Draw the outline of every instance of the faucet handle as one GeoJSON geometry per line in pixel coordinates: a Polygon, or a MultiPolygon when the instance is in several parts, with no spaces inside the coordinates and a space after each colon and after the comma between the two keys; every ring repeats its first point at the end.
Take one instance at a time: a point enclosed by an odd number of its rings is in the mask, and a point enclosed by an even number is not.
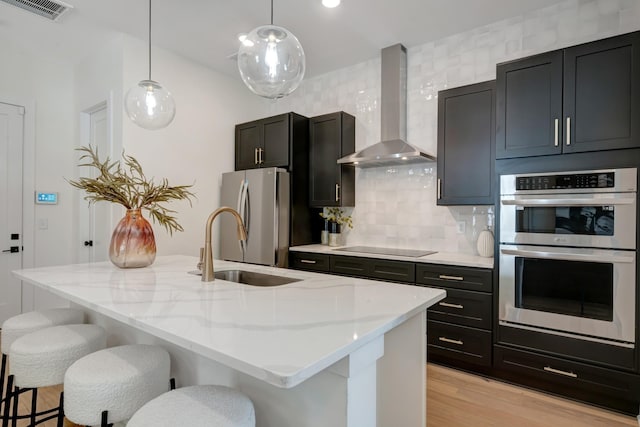
{"type": "Polygon", "coordinates": [[[202,246],[200,249],[200,258],[198,263],[197,264],[197,270],[202,271],[202,267],[204,262],[204,249],[202,246]]]}

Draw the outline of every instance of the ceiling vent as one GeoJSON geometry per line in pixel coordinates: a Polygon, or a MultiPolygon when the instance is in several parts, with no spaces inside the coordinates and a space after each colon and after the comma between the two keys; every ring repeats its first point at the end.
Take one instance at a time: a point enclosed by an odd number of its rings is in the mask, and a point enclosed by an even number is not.
{"type": "Polygon", "coordinates": [[[54,21],[58,20],[64,13],[73,8],[73,6],[67,4],[59,1],[43,0],[0,0],[5,3],[22,9],[54,21]]]}

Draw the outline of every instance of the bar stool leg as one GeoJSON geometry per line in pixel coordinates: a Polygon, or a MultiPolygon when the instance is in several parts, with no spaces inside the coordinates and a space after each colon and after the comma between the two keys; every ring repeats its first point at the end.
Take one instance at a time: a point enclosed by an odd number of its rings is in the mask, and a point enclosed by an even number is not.
{"type": "Polygon", "coordinates": [[[59,405],[59,409],[57,421],[57,427],[63,427],[64,415],[64,391],[60,393],[59,405]]]}
{"type": "MultiPolygon", "coordinates": [[[[6,371],[6,366],[7,358],[6,354],[2,353],[2,359],[0,371],[0,375],[1,379],[0,384],[0,403],[6,397],[5,394],[4,384],[6,371]]],[[[1,406],[0,409],[1,411],[1,406]]]]}
{"type": "Polygon", "coordinates": [[[8,378],[7,384],[6,395],[4,403],[4,409],[2,412],[2,427],[9,427],[10,413],[12,396],[13,382],[13,377],[11,374],[8,378]]]}
{"type": "Polygon", "coordinates": [[[12,427],[17,427],[18,409],[18,403],[19,399],[20,389],[19,387],[15,386],[12,395],[13,393],[13,402],[12,400],[13,408],[13,412],[12,427]]]}
{"type": "Polygon", "coordinates": [[[113,424],[109,424],[108,421],[108,410],[107,412],[106,410],[102,412],[101,417],[101,427],[113,427],[113,424]]]}
{"type": "Polygon", "coordinates": [[[30,420],[31,425],[35,425],[36,423],[37,399],[37,388],[33,388],[32,391],[31,409],[30,420]]]}

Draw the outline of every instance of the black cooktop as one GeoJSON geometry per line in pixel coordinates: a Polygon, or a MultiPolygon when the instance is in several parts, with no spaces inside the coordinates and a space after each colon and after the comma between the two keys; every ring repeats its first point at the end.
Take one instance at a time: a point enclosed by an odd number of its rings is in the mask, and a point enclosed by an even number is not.
{"type": "Polygon", "coordinates": [[[394,248],[371,247],[367,246],[353,246],[351,247],[337,248],[336,251],[357,252],[374,254],[378,254],[399,256],[416,257],[420,257],[436,253],[436,251],[421,250],[394,248]]]}

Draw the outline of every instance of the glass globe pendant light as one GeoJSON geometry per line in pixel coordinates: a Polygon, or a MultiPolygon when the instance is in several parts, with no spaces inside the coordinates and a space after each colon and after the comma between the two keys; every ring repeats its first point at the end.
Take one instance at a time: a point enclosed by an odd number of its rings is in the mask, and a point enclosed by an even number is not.
{"type": "Polygon", "coordinates": [[[274,99],[281,98],[290,94],[298,87],[304,76],[305,70],[305,56],[303,48],[297,38],[287,29],[273,25],[273,0],[271,0],[271,24],[253,29],[242,42],[239,49],[237,58],[238,68],[242,79],[248,88],[257,95],[267,98],[274,99]]]}
{"type": "Polygon", "coordinates": [[[150,130],[162,129],[171,123],[175,116],[176,109],[174,100],[170,92],[157,82],[151,79],[151,0],[149,0],[149,35],[148,39],[149,63],[149,75],[148,79],[140,81],[137,85],[129,89],[125,97],[125,109],[128,116],[134,123],[143,128],[150,130]]]}

